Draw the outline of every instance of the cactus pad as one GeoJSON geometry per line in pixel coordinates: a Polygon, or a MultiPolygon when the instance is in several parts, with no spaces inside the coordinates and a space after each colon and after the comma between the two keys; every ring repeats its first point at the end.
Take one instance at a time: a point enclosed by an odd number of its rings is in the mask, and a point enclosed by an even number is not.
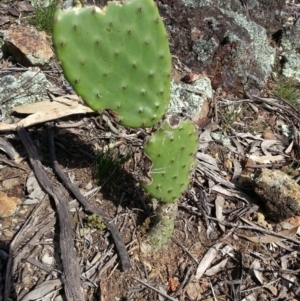
{"type": "Polygon", "coordinates": [[[53,33],[53,41],[59,61],[66,77],[74,89],[93,110],[109,109],[115,112],[117,116],[117,121],[126,126],[133,127],[149,127],[157,124],[167,110],[170,94],[170,82],[171,60],[167,36],[162,19],[159,15],[157,7],[153,0],[132,0],[121,2],[110,2],[105,9],[95,8],[73,8],[66,10],[60,10],[56,11],[53,33]]]}
{"type": "Polygon", "coordinates": [[[198,146],[198,137],[193,123],[189,121],[183,121],[175,128],[170,126],[166,120],[162,126],[148,141],[145,148],[145,152],[152,162],[152,167],[150,173],[152,181],[151,185],[143,184],[143,186],[148,193],[153,197],[164,203],[172,203],[177,201],[188,186],[190,181],[190,174],[196,164],[195,154],[198,146]]]}

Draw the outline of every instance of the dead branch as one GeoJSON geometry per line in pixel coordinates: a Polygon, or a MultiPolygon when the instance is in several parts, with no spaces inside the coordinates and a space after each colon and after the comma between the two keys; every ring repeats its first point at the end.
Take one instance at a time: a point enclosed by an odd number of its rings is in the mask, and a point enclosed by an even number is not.
{"type": "Polygon", "coordinates": [[[120,234],[115,224],[111,222],[111,220],[108,215],[99,208],[95,208],[89,204],[85,197],[81,193],[77,187],[75,187],[69,179],[63,172],[58,163],[56,159],[53,132],[53,123],[47,123],[48,136],[49,152],[50,157],[53,168],[54,171],[64,184],[67,188],[72,193],[85,209],[86,211],[97,215],[101,217],[105,225],[110,232],[113,238],[116,247],[119,254],[122,267],[123,271],[128,271],[131,267],[131,265],[128,253],[124,244],[121,239],[120,234]]]}
{"type": "Polygon", "coordinates": [[[34,172],[37,179],[42,188],[54,199],[58,214],[60,228],[60,242],[61,256],[64,272],[62,278],[67,299],[70,301],[85,300],[81,289],[80,276],[80,271],[79,262],[76,257],[73,250],[73,233],[71,221],[71,217],[69,212],[68,203],[62,188],[54,186],[44,170],[35,147],[30,137],[24,128],[18,127],[17,130],[19,136],[29,156],[29,159],[34,172]]]}

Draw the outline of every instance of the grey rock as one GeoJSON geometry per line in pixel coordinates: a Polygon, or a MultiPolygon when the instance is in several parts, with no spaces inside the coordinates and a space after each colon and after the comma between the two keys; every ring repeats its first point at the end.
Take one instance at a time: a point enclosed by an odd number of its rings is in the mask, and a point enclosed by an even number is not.
{"type": "Polygon", "coordinates": [[[0,102],[6,118],[9,116],[14,106],[29,103],[40,101],[48,97],[46,89],[51,86],[46,77],[44,73],[36,68],[37,71],[27,71],[21,74],[18,78],[12,75],[7,75],[0,78],[0,102]]]}
{"type": "Polygon", "coordinates": [[[171,93],[170,102],[167,114],[174,113],[180,114],[185,113],[188,117],[194,121],[198,121],[201,111],[203,105],[206,100],[212,98],[213,93],[210,81],[208,77],[203,77],[198,79],[191,85],[186,84],[182,83],[178,84],[172,81],[171,86],[171,93]]]}
{"type": "Polygon", "coordinates": [[[300,24],[300,20],[290,27],[286,27],[283,31],[281,39],[281,45],[283,49],[282,57],[283,67],[282,72],[284,76],[288,77],[292,77],[300,81],[300,24]]]}
{"type": "Polygon", "coordinates": [[[199,73],[206,73],[211,80],[213,89],[221,88],[226,92],[241,96],[245,91],[253,95],[258,95],[265,84],[266,79],[270,76],[275,59],[275,49],[269,44],[269,38],[282,28],[282,11],[285,5],[285,0],[250,0],[246,1],[232,0],[225,1],[217,0],[168,0],[158,6],[165,20],[166,27],[169,32],[171,52],[180,58],[182,62],[194,72],[199,73]]]}

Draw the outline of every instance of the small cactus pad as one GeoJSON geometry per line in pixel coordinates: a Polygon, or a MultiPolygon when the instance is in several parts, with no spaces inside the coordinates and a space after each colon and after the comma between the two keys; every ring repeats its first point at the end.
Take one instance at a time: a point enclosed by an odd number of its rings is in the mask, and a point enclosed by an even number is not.
{"type": "Polygon", "coordinates": [[[154,0],[132,0],[121,2],[109,2],[106,8],[102,10],[96,7],[91,8],[73,8],[66,10],[60,10],[56,11],[53,33],[53,41],[59,61],[66,77],[74,89],[93,110],[109,109],[117,113],[117,119],[121,124],[131,127],[149,127],[158,123],[166,111],[168,106],[170,95],[170,82],[171,58],[166,31],[154,0]]]}
{"type": "Polygon", "coordinates": [[[152,167],[150,173],[152,181],[150,185],[143,183],[143,186],[148,193],[153,197],[164,203],[169,203],[176,202],[181,196],[188,186],[190,181],[190,175],[196,164],[195,154],[198,146],[198,137],[193,123],[189,121],[183,121],[175,128],[171,127],[167,121],[165,121],[162,126],[148,141],[145,147],[145,154],[149,157],[152,162],[152,167]]]}

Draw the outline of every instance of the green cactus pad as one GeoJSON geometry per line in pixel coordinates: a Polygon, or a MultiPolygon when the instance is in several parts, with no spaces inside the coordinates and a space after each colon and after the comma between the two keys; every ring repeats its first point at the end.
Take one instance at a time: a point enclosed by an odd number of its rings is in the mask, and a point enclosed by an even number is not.
{"type": "Polygon", "coordinates": [[[196,164],[195,154],[198,146],[198,137],[193,123],[189,121],[183,121],[175,128],[171,127],[167,121],[165,121],[162,126],[148,141],[145,147],[145,154],[149,157],[152,162],[152,167],[150,173],[152,181],[150,185],[144,184],[142,185],[148,193],[153,197],[164,203],[172,203],[177,201],[188,186],[190,181],[190,174],[196,164]]]}
{"type": "Polygon", "coordinates": [[[167,110],[170,94],[170,81],[171,59],[167,36],[162,19],[159,15],[157,7],[153,0],[134,0],[121,2],[110,2],[104,10],[97,8],[72,8],[68,10],[60,10],[56,11],[53,33],[53,41],[59,61],[66,77],[74,89],[93,110],[109,109],[117,113],[117,119],[121,124],[131,127],[149,127],[157,124],[167,110]]]}

